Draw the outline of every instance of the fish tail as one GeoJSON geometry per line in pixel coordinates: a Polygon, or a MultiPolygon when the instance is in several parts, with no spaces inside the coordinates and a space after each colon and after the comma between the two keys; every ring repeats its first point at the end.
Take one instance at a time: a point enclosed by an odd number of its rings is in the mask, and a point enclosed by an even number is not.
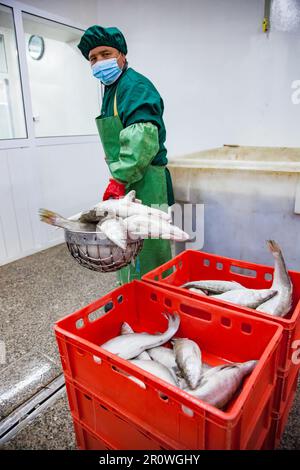
{"type": "Polygon", "coordinates": [[[272,253],[280,254],[282,253],[280,248],[278,244],[275,240],[267,240],[267,243],[268,247],[272,253]]]}
{"type": "Polygon", "coordinates": [[[52,211],[45,209],[41,208],[40,210],[39,208],[39,213],[40,219],[41,221],[51,225],[58,225],[59,221],[58,219],[62,219],[63,218],[56,213],[52,211]]]}
{"type": "Polygon", "coordinates": [[[273,282],[272,287],[274,287],[281,283],[288,287],[292,290],[293,286],[290,278],[288,273],[284,258],[281,250],[278,244],[273,240],[268,240],[267,243],[269,248],[271,252],[274,257],[275,262],[275,266],[273,282]]]}
{"type": "Polygon", "coordinates": [[[164,314],[165,317],[168,321],[168,328],[166,332],[169,335],[173,336],[177,331],[179,327],[180,321],[180,317],[176,312],[174,315],[168,314],[164,314]]]}

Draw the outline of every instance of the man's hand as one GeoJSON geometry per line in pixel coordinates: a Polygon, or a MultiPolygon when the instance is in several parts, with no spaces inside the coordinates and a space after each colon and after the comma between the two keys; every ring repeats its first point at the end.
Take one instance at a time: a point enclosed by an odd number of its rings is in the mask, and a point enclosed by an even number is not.
{"type": "Polygon", "coordinates": [[[125,185],[113,179],[110,179],[107,187],[105,191],[103,196],[103,200],[106,200],[111,198],[116,199],[120,198],[125,196],[125,185]]]}

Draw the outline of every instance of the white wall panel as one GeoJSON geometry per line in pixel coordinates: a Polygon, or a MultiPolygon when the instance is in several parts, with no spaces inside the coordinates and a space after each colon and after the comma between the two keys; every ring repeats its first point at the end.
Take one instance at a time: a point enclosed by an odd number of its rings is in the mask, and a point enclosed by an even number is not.
{"type": "MultiPolygon", "coordinates": [[[[69,216],[85,208],[89,207],[100,200],[108,182],[108,173],[100,140],[94,136],[54,139],[35,139],[31,136],[29,140],[20,144],[18,140],[12,141],[13,147],[9,149],[4,146],[0,149],[0,264],[4,264],[56,244],[63,241],[63,232],[40,222],[37,209],[44,207],[58,212],[65,216],[69,216]]],[[[87,26],[96,22],[97,3],[93,0],[82,2],[78,0],[66,1],[41,1],[29,0],[22,3],[34,6],[39,9],[37,13],[49,12],[60,18],[65,18],[71,26],[73,22],[87,26]]],[[[87,120],[94,119],[94,115],[87,115],[86,110],[81,109],[82,114],[87,120]]],[[[28,116],[29,122],[32,118],[29,108],[28,116]]],[[[84,94],[84,87],[79,91],[84,94]]],[[[91,74],[88,66],[87,73],[91,74]]],[[[51,99],[51,92],[47,99],[51,99]]]]}
{"type": "MultiPolygon", "coordinates": [[[[282,146],[295,147],[300,146],[299,122],[300,118],[300,106],[292,103],[292,82],[300,79],[299,61],[300,51],[300,31],[299,26],[293,31],[280,32],[273,28],[268,35],[262,32],[262,23],[264,12],[264,0],[153,0],[149,1],[131,0],[98,0],[98,22],[106,26],[112,25],[117,26],[124,32],[127,41],[129,65],[152,80],[162,95],[165,105],[165,121],[167,129],[167,147],[172,157],[226,144],[234,144],[260,146],[282,146]]],[[[300,12],[300,3],[294,3],[300,12]]]]}
{"type": "Polygon", "coordinates": [[[0,176],[1,180],[0,185],[0,214],[2,231],[3,231],[2,251],[0,253],[0,260],[8,259],[21,253],[20,236],[17,223],[15,203],[14,202],[12,186],[10,175],[9,167],[7,162],[8,158],[7,152],[2,151],[0,154],[0,176]]]}
{"type": "Polygon", "coordinates": [[[38,216],[38,208],[44,207],[60,213],[65,216],[69,216],[99,201],[105,189],[109,177],[102,149],[100,143],[90,143],[46,146],[0,151],[0,251],[0,264],[5,263],[63,241],[63,232],[52,227],[41,223],[38,216]]]}

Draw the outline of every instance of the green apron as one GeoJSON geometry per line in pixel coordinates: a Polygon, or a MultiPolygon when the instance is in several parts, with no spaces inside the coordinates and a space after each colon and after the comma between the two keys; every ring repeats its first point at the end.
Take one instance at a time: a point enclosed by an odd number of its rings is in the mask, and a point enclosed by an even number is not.
{"type": "MultiPolygon", "coordinates": [[[[117,272],[118,279],[120,284],[124,284],[134,279],[140,279],[146,273],[171,259],[171,246],[169,240],[155,239],[145,239],[143,247],[141,251],[133,263],[123,268],[117,272]]],[[[132,190],[136,190],[136,197],[141,200],[145,205],[164,204],[167,210],[168,204],[168,200],[166,170],[166,166],[156,166],[150,164],[141,180],[133,184],[126,188],[126,193],[132,190]]],[[[96,122],[99,134],[104,150],[106,163],[118,162],[120,151],[119,135],[123,128],[123,125],[117,111],[116,92],[114,99],[114,116],[105,118],[97,117],[96,122]]]]}

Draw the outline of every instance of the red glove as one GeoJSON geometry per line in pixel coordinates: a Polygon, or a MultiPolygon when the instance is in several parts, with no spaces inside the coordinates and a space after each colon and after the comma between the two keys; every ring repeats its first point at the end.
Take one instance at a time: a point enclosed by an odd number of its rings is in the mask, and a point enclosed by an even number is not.
{"type": "Polygon", "coordinates": [[[110,179],[107,187],[105,191],[103,196],[103,200],[107,200],[111,198],[116,199],[125,196],[125,185],[113,179],[110,179]]]}

